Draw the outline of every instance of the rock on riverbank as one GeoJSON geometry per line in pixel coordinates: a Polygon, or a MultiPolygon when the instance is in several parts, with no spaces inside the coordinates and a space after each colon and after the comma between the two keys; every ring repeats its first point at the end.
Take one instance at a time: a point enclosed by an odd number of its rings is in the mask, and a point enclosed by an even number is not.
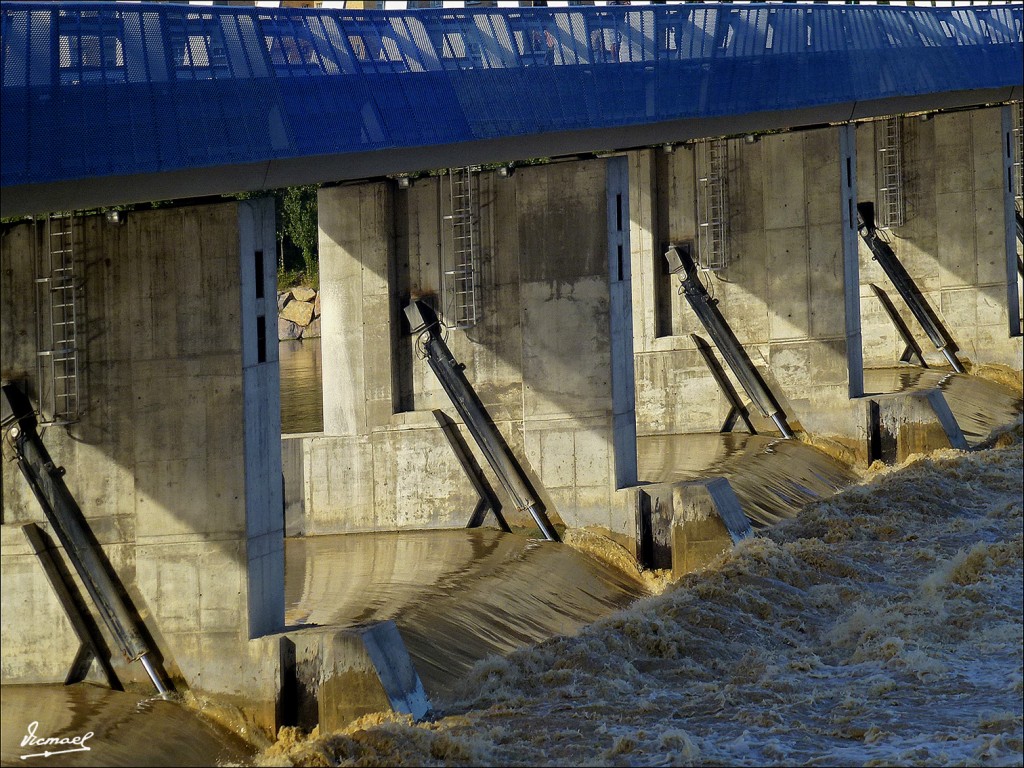
{"type": "Polygon", "coordinates": [[[295,287],[288,290],[278,292],[277,301],[279,316],[278,330],[280,340],[296,340],[308,338],[318,338],[320,334],[320,300],[318,292],[311,288],[295,287]]]}

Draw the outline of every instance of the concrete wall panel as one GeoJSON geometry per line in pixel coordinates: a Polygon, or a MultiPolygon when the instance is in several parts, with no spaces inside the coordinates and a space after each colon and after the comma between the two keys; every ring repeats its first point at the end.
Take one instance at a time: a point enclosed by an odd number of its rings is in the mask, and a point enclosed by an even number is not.
{"type": "MultiPolygon", "coordinates": [[[[961,351],[960,358],[969,364],[998,363],[1020,370],[1021,340],[1009,337],[1006,291],[1007,236],[1002,183],[1002,136],[1000,108],[984,108],[961,112],[940,114],[927,121],[903,119],[907,215],[904,225],[893,228],[889,237],[895,252],[961,351]]],[[[866,284],[875,283],[886,291],[925,353],[928,364],[941,367],[947,365],[864,246],[860,244],[865,366],[872,367],[893,365],[904,347],[866,284]]],[[[873,129],[869,123],[857,130],[861,200],[875,200],[876,177],[874,163],[863,160],[873,149],[873,129]]]]}
{"type": "Polygon", "coordinates": [[[587,276],[575,280],[522,284],[522,296],[525,307],[522,320],[523,350],[524,415],[528,419],[600,411],[610,407],[610,382],[608,338],[608,292],[606,280],[587,276]]]}
{"type": "MultiPolygon", "coordinates": [[[[769,231],[803,227],[806,223],[806,205],[804,155],[804,134],[795,133],[766,137],[760,143],[764,147],[761,177],[763,187],[762,198],[764,202],[764,229],[769,231]]],[[[731,201],[734,206],[739,201],[731,201]]]]}

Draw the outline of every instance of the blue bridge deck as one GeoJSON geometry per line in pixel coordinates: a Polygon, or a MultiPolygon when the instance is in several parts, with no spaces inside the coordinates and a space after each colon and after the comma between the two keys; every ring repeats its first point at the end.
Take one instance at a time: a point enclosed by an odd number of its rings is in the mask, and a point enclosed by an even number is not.
{"type": "Polygon", "coordinates": [[[305,183],[529,156],[638,146],[701,136],[842,120],[894,111],[996,101],[1021,98],[1024,11],[1020,5],[943,8],[774,4],[404,11],[344,11],[99,3],[2,3],[2,149],[0,163],[4,215],[45,210],[58,203],[98,204],[305,183]]]}

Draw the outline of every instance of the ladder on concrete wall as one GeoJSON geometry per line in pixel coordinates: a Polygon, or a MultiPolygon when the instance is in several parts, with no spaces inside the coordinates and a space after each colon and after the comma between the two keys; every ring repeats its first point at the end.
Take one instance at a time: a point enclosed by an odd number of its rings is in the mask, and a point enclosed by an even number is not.
{"type": "Polygon", "coordinates": [[[63,424],[77,421],[80,411],[78,326],[81,289],[76,273],[77,253],[80,247],[74,216],[70,214],[55,214],[46,219],[43,242],[37,252],[36,297],[37,337],[37,367],[40,415],[42,423],[63,424]]]}
{"type": "Polygon", "coordinates": [[[710,139],[698,142],[695,156],[697,185],[698,265],[704,269],[714,270],[726,268],[729,262],[728,245],[728,144],[726,139],[710,139]]]}
{"type": "Polygon", "coordinates": [[[883,229],[904,225],[906,211],[903,145],[903,129],[901,116],[891,116],[875,122],[876,152],[876,174],[878,189],[876,216],[876,226],[883,229]]]}
{"type": "Polygon", "coordinates": [[[474,326],[480,318],[479,272],[480,250],[480,208],[478,184],[478,173],[471,167],[449,169],[446,176],[448,196],[448,213],[443,216],[446,223],[442,257],[442,300],[445,323],[448,327],[467,328],[474,326]]]}

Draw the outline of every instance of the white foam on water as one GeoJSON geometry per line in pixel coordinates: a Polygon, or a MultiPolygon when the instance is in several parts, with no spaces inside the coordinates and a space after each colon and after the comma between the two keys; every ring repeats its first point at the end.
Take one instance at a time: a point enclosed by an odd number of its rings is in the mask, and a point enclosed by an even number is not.
{"type": "Polygon", "coordinates": [[[480,661],[445,701],[435,722],[416,724],[394,715],[365,719],[339,733],[307,736],[290,731],[260,759],[267,764],[454,765],[1021,765],[1024,760],[1024,621],[1024,523],[1022,519],[1022,428],[1020,423],[994,447],[973,452],[943,451],[885,471],[747,540],[703,572],[688,575],[663,594],[644,599],[567,637],[557,637],[507,655],[480,661]]]}

